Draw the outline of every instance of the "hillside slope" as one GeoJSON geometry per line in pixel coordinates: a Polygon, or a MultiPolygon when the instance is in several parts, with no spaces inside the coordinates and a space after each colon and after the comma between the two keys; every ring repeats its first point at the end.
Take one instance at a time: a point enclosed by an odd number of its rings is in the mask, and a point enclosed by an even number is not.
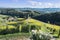
{"type": "Polygon", "coordinates": [[[42,22],[31,18],[32,19],[28,19],[24,21],[26,22],[37,25],[41,27],[43,26],[53,28],[57,30],[59,30],[60,28],[60,26],[47,23],[42,22]]]}

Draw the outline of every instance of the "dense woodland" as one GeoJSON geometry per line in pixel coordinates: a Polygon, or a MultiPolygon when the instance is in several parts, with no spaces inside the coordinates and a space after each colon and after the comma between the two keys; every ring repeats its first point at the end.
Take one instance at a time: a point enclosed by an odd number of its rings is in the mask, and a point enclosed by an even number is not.
{"type": "Polygon", "coordinates": [[[4,9],[0,9],[0,14],[8,15],[11,16],[15,17],[16,15],[16,17],[27,18],[29,14],[29,17],[39,20],[44,22],[48,22],[48,21],[52,24],[60,25],[60,12],[50,13],[48,13],[44,14],[37,11],[29,10],[23,10],[11,9],[8,8],[4,9]]]}
{"type": "Polygon", "coordinates": [[[55,13],[43,14],[44,15],[35,16],[34,18],[44,22],[48,23],[48,21],[52,24],[60,25],[60,12],[55,12],[55,13]]]}

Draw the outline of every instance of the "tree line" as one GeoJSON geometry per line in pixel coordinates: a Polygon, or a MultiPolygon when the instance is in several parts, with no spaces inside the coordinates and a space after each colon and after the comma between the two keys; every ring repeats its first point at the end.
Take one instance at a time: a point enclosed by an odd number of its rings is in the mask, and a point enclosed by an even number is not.
{"type": "Polygon", "coordinates": [[[60,25],[60,12],[50,13],[48,13],[44,14],[36,11],[30,10],[22,10],[12,9],[14,8],[10,9],[8,8],[6,9],[2,8],[4,9],[0,9],[0,14],[13,16],[14,18],[14,16],[24,18],[28,18],[28,14],[29,16],[29,17],[42,21],[47,23],[49,20],[51,24],[55,24],[60,25]]]}

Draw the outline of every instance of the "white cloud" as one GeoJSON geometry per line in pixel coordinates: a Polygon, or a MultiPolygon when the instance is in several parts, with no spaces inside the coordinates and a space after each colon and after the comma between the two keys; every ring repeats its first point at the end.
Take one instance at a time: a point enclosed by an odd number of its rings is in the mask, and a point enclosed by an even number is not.
{"type": "Polygon", "coordinates": [[[13,0],[11,1],[17,2],[20,0],[13,0]]]}
{"type": "Polygon", "coordinates": [[[42,5],[42,3],[40,2],[32,1],[28,1],[32,7],[37,7],[42,5]]]}
{"type": "Polygon", "coordinates": [[[30,1],[31,5],[34,6],[41,5],[41,3],[39,2],[34,1],[30,1]]]}
{"type": "Polygon", "coordinates": [[[45,2],[41,4],[43,5],[41,6],[44,6],[46,8],[52,8],[53,7],[53,3],[48,3],[50,2],[46,3],[45,2]]]}
{"type": "Polygon", "coordinates": [[[56,3],[55,2],[54,7],[59,8],[60,8],[60,4],[59,6],[60,3],[56,3]]]}
{"type": "Polygon", "coordinates": [[[59,3],[55,3],[45,2],[39,2],[31,0],[27,1],[29,2],[31,7],[40,8],[60,8],[60,7],[59,3]]]}

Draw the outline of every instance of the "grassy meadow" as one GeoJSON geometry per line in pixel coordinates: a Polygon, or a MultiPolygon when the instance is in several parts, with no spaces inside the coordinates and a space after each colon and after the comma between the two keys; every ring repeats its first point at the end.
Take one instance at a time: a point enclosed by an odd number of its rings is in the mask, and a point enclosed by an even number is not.
{"type": "MultiPolygon", "coordinates": [[[[41,30],[46,33],[51,32],[52,32],[51,36],[52,35],[56,37],[59,37],[60,35],[60,26],[51,24],[49,23],[45,23],[41,21],[39,21],[35,19],[31,18],[26,18],[28,19],[24,18],[16,18],[13,20],[9,20],[8,18],[8,20],[6,19],[10,16],[4,15],[0,15],[0,38],[6,38],[6,40],[10,39],[8,38],[17,37],[25,36],[29,37],[31,34],[30,35],[31,30],[36,29],[41,30]],[[54,30],[54,31],[53,32],[53,30],[54,30]]],[[[11,16],[11,18],[12,18],[12,17],[11,16]]]]}

